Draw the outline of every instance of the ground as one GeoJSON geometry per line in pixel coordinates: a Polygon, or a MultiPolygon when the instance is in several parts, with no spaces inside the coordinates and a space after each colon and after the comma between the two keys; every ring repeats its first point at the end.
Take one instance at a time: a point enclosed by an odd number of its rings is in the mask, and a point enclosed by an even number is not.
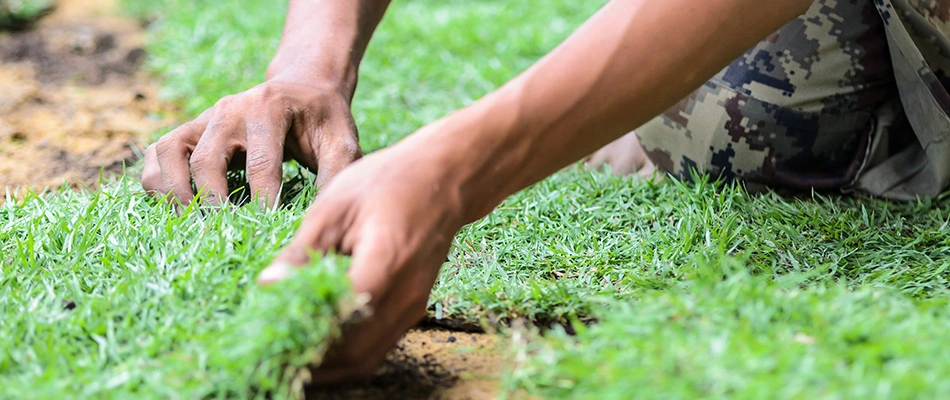
{"type": "Polygon", "coordinates": [[[4,93],[0,106],[0,186],[12,189],[38,189],[65,184],[72,186],[93,185],[98,181],[100,170],[110,173],[121,172],[124,163],[133,161],[148,135],[170,122],[160,115],[164,107],[157,99],[157,85],[139,70],[146,56],[142,47],[143,33],[141,25],[135,20],[118,17],[108,10],[108,1],[90,1],[62,0],[53,14],[39,22],[33,29],[0,36],[0,90],[4,93]]]}
{"type": "MultiPolygon", "coordinates": [[[[128,172],[104,180],[97,190],[59,190],[43,197],[30,195],[0,204],[0,311],[0,336],[20,339],[0,342],[0,398],[218,397],[306,397],[508,398],[944,398],[950,395],[950,346],[944,336],[950,325],[950,196],[901,204],[865,198],[804,193],[796,197],[749,193],[738,186],[697,177],[694,183],[641,181],[574,166],[505,201],[494,213],[460,231],[433,292],[426,323],[405,338],[377,377],[361,388],[306,388],[307,365],[316,362],[353,309],[342,274],[345,258],[321,259],[281,287],[261,290],[252,283],[255,275],[290,238],[313,193],[306,186],[279,210],[263,211],[252,206],[211,209],[188,208],[181,217],[140,191],[134,163],[128,172]],[[470,336],[465,330],[489,330],[492,334],[470,336]]],[[[394,3],[367,53],[354,106],[363,147],[370,151],[391,144],[421,125],[487,93],[543,55],[597,8],[599,3],[540,0],[420,1],[394,3]]],[[[222,96],[258,83],[279,36],[284,8],[268,1],[224,0],[214,2],[128,0],[124,9],[148,24],[146,68],[161,86],[160,96],[180,110],[179,121],[195,115],[222,96]]]]}
{"type": "Polygon", "coordinates": [[[482,333],[473,333],[435,328],[412,329],[388,356],[384,366],[368,383],[350,387],[313,390],[307,393],[307,398],[346,399],[362,398],[367,399],[488,399],[497,397],[500,390],[500,375],[505,362],[495,336],[482,333]]]}
{"type": "MultiPolygon", "coordinates": [[[[0,90],[7,94],[0,103],[0,186],[11,190],[22,198],[25,189],[39,191],[58,188],[62,185],[96,187],[101,177],[119,173],[138,160],[145,143],[154,132],[174,121],[175,107],[158,99],[156,79],[140,69],[145,59],[143,21],[121,16],[115,2],[107,0],[62,0],[53,12],[30,29],[0,35],[0,90]]],[[[424,398],[471,399],[489,398],[498,393],[502,361],[493,336],[478,332],[460,332],[431,328],[414,330],[401,341],[377,376],[367,383],[349,388],[308,391],[307,398],[424,398]]]]}

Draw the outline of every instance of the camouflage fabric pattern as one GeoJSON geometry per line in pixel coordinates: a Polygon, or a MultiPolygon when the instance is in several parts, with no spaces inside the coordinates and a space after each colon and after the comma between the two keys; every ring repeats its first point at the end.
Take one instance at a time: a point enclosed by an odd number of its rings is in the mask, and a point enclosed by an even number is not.
{"type": "MultiPolygon", "coordinates": [[[[655,119],[636,130],[643,148],[658,167],[681,178],[688,178],[693,169],[727,179],[736,179],[781,188],[831,190],[860,190],[871,194],[910,199],[907,188],[892,191],[907,174],[892,174],[881,180],[881,171],[896,168],[920,168],[903,165],[876,169],[879,174],[863,180],[865,172],[880,166],[914,142],[917,126],[907,118],[923,121],[933,118],[929,115],[905,115],[901,101],[904,91],[892,63],[893,53],[906,46],[917,47],[916,41],[894,45],[888,26],[888,12],[893,14],[917,7],[921,22],[917,41],[927,45],[933,57],[941,57],[941,68],[918,77],[928,79],[933,88],[943,89],[942,81],[950,69],[950,47],[932,48],[935,36],[942,36],[950,16],[950,0],[893,0],[903,4],[895,8],[889,0],[817,0],[807,12],[755,46],[720,72],[699,89],[655,119]]],[[[926,64],[923,56],[918,56],[917,65],[926,64]]]]}
{"type": "Polygon", "coordinates": [[[950,186],[950,99],[947,89],[950,62],[950,0],[876,0],[875,5],[884,22],[903,115],[907,123],[905,128],[879,128],[871,143],[868,166],[853,185],[856,190],[894,199],[914,199],[920,197],[936,197],[950,186]]]}
{"type": "Polygon", "coordinates": [[[950,30],[950,1],[942,0],[906,0],[894,2],[880,2],[879,9],[883,17],[890,21],[893,17],[890,13],[901,14],[903,25],[926,62],[940,80],[945,82],[950,72],[950,48],[948,48],[947,35],[950,30]]]}
{"type": "Polygon", "coordinates": [[[736,178],[781,187],[831,189],[846,185],[857,176],[869,141],[874,113],[879,104],[895,93],[882,20],[869,0],[841,1],[819,0],[804,14],[755,46],[720,72],[699,89],[664,113],[636,131],[645,150],[659,168],[686,179],[693,169],[730,179],[736,178]]]}

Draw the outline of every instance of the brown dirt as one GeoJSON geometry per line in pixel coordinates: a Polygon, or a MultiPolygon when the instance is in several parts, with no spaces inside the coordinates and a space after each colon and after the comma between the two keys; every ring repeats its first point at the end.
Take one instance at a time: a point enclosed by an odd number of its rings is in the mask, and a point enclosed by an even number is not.
{"type": "Polygon", "coordinates": [[[133,19],[116,17],[115,0],[60,0],[56,10],[29,31],[0,33],[0,130],[0,190],[21,188],[40,189],[66,184],[95,186],[102,168],[107,173],[120,171],[124,162],[134,158],[136,149],[141,149],[144,137],[170,122],[158,116],[171,110],[156,99],[157,87],[139,68],[144,60],[142,25],[133,19]]]}
{"type": "Polygon", "coordinates": [[[307,393],[307,399],[427,399],[470,400],[495,399],[500,392],[499,379],[506,361],[499,350],[497,336],[478,333],[457,332],[439,329],[417,329],[409,332],[388,356],[386,362],[379,372],[367,383],[352,387],[312,390],[307,393]]]}

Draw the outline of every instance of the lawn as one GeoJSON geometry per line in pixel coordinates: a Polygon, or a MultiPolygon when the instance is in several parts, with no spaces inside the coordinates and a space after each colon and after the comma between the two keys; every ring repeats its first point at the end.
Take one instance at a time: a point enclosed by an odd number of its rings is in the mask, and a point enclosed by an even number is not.
{"type": "Polygon", "coordinates": [[[319,260],[298,278],[264,290],[253,284],[255,275],[293,231],[295,217],[306,203],[301,199],[292,211],[263,212],[252,207],[213,212],[190,209],[181,218],[161,204],[142,195],[135,179],[124,178],[95,193],[64,192],[44,198],[32,196],[19,203],[11,199],[0,205],[0,281],[4,290],[0,296],[0,336],[7,339],[0,344],[0,398],[120,398],[143,394],[147,397],[199,398],[211,396],[244,397],[271,391],[279,395],[293,394],[299,370],[311,361],[319,361],[328,339],[338,334],[337,306],[351,304],[343,272],[347,260],[332,258],[319,260]]]}
{"type": "MultiPolygon", "coordinates": [[[[950,199],[902,203],[815,194],[794,198],[749,194],[737,186],[698,179],[696,184],[640,182],[577,166],[562,172],[505,201],[495,212],[461,231],[430,300],[430,318],[503,327],[515,362],[505,379],[506,390],[549,398],[950,398],[950,307],[950,199]]],[[[188,210],[182,217],[140,192],[133,165],[128,176],[116,178],[97,191],[69,191],[0,204],[0,313],[0,337],[6,338],[0,358],[0,398],[203,397],[292,396],[301,366],[315,359],[338,330],[338,307],[350,299],[342,273],[346,259],[327,259],[285,288],[258,289],[252,278],[289,239],[312,194],[306,189],[279,211],[262,211],[255,207],[188,210]]],[[[374,150],[395,142],[425,123],[477,99],[537,60],[604,2],[553,1],[418,1],[394,2],[367,53],[353,109],[365,150],[374,150]]],[[[285,5],[262,1],[126,0],[130,13],[152,18],[149,68],[162,78],[165,96],[193,116],[225,95],[258,83],[278,41],[285,5]]]]}

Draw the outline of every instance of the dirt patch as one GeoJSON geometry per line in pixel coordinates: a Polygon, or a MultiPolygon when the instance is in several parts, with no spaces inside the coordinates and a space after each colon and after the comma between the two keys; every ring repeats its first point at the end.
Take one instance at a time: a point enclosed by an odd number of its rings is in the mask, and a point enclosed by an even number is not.
{"type": "Polygon", "coordinates": [[[142,24],[132,19],[117,17],[114,0],[61,0],[53,13],[28,31],[0,33],[0,130],[0,187],[40,189],[68,184],[95,186],[101,171],[112,173],[120,171],[124,162],[135,158],[135,149],[142,149],[145,136],[170,122],[161,116],[171,109],[156,99],[157,87],[140,69],[145,57],[142,24]]]}
{"type": "Polygon", "coordinates": [[[389,355],[383,367],[368,383],[357,386],[308,391],[307,399],[425,399],[470,400],[495,399],[499,393],[500,387],[499,382],[505,362],[499,350],[496,336],[486,334],[459,332],[437,329],[418,329],[409,331],[389,355]]]}

